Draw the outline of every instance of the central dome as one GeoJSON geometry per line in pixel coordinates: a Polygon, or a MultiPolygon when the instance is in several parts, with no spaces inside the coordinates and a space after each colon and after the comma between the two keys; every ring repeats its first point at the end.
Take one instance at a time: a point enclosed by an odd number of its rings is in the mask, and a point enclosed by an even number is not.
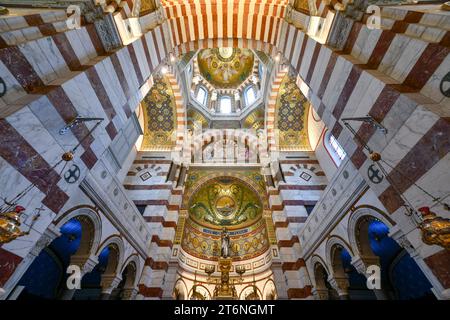
{"type": "Polygon", "coordinates": [[[254,63],[254,56],[252,50],[239,48],[221,47],[223,48],[205,49],[200,51],[198,55],[198,63],[200,74],[210,83],[217,88],[237,88],[241,83],[247,79],[252,72],[254,63]]]}
{"type": "Polygon", "coordinates": [[[190,218],[198,224],[211,229],[220,229],[224,227],[232,229],[244,228],[253,224],[261,218],[262,214],[262,205],[258,195],[253,189],[237,179],[225,177],[219,177],[211,180],[204,184],[193,194],[189,204],[189,212],[190,218]]]}

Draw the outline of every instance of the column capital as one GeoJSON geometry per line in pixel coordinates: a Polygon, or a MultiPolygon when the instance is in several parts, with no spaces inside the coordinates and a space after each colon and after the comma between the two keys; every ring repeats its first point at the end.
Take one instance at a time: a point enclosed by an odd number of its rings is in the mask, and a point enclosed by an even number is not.
{"type": "Polygon", "coordinates": [[[313,288],[312,291],[312,293],[316,300],[328,300],[329,296],[328,291],[327,289],[321,289],[313,288]]]}
{"type": "Polygon", "coordinates": [[[122,291],[122,299],[125,300],[135,300],[138,293],[138,289],[134,288],[124,288],[122,291]]]}
{"type": "Polygon", "coordinates": [[[347,277],[337,277],[329,276],[327,280],[332,287],[336,290],[339,296],[346,296],[349,294],[348,291],[349,284],[348,279],[347,277]]]}
{"type": "Polygon", "coordinates": [[[111,293],[119,284],[122,280],[122,277],[119,275],[111,274],[107,275],[103,274],[101,277],[101,281],[102,293],[104,293],[111,294],[111,293]]]}
{"type": "Polygon", "coordinates": [[[367,268],[371,265],[375,265],[380,266],[380,260],[378,256],[354,256],[351,261],[351,264],[355,267],[357,271],[367,277],[367,272],[366,274],[367,268]]]}
{"type": "Polygon", "coordinates": [[[43,249],[49,245],[52,241],[62,235],[58,227],[51,223],[44,232],[35,244],[33,248],[31,249],[29,254],[34,257],[37,257],[43,249]]]}
{"type": "Polygon", "coordinates": [[[76,265],[80,267],[82,276],[83,276],[88,273],[91,272],[98,263],[98,257],[93,255],[89,256],[78,256],[76,255],[71,257],[70,262],[71,265],[76,265]]]}
{"type": "Polygon", "coordinates": [[[414,258],[419,256],[419,254],[417,250],[416,250],[403,232],[398,226],[399,225],[396,225],[391,228],[389,233],[388,236],[390,237],[394,240],[403,248],[407,251],[410,256],[414,258]]]}

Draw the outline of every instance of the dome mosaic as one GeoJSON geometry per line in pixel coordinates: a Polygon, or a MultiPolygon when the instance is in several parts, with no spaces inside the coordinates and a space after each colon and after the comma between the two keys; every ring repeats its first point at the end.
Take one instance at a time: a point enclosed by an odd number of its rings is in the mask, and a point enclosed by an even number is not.
{"type": "Polygon", "coordinates": [[[200,74],[210,83],[217,88],[236,88],[249,77],[252,72],[254,64],[254,55],[252,51],[248,49],[223,47],[221,48],[213,48],[201,50],[197,56],[200,74]]]}
{"type": "Polygon", "coordinates": [[[253,224],[261,218],[263,209],[262,204],[256,191],[239,180],[226,177],[219,177],[212,180],[200,187],[193,195],[189,204],[189,214],[191,219],[200,225],[208,228],[217,229],[224,227],[231,229],[244,228],[253,224]]]}

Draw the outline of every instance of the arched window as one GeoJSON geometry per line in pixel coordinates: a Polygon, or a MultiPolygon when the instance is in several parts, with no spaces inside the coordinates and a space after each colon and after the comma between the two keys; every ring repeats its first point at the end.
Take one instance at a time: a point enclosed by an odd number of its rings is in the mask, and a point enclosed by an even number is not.
{"type": "Polygon", "coordinates": [[[196,100],[201,104],[205,106],[207,101],[208,92],[207,91],[204,87],[199,87],[198,92],[197,90],[196,100]]]}
{"type": "Polygon", "coordinates": [[[231,113],[232,106],[231,101],[231,97],[228,96],[224,96],[220,98],[219,103],[220,112],[223,113],[227,114],[231,113]]]}
{"type": "Polygon", "coordinates": [[[339,165],[346,156],[346,153],[335,137],[328,131],[325,136],[325,145],[329,151],[330,155],[333,159],[335,163],[339,166],[339,165]]]}
{"type": "Polygon", "coordinates": [[[255,88],[251,85],[245,89],[244,94],[246,105],[248,106],[252,104],[256,101],[256,95],[255,88]]]}

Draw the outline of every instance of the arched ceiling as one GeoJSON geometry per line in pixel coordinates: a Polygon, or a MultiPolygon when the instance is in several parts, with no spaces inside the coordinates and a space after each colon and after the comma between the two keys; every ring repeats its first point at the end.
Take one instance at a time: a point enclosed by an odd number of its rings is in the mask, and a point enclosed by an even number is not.
{"type": "Polygon", "coordinates": [[[296,78],[293,74],[288,73],[283,80],[278,93],[276,104],[276,109],[275,128],[279,130],[279,140],[278,142],[280,150],[310,151],[311,149],[308,137],[308,111],[310,106],[308,100],[301,92],[296,83],[296,78]]]}
{"type": "Polygon", "coordinates": [[[200,74],[211,84],[217,88],[237,88],[241,83],[247,79],[252,72],[254,63],[254,56],[252,50],[241,48],[227,48],[223,47],[221,48],[203,49],[198,54],[198,63],[200,74]]]}
{"type": "Polygon", "coordinates": [[[195,191],[189,202],[189,217],[198,224],[211,229],[222,229],[224,226],[231,230],[244,228],[249,226],[261,219],[262,213],[262,204],[258,194],[251,188],[240,180],[230,177],[219,177],[210,180],[195,191]]]}
{"type": "Polygon", "coordinates": [[[182,207],[187,211],[188,217],[184,225],[181,246],[185,252],[195,257],[208,260],[217,260],[220,255],[221,233],[225,226],[229,232],[231,245],[231,257],[235,260],[246,260],[255,258],[265,253],[269,250],[272,239],[269,235],[268,228],[263,213],[268,205],[264,180],[258,170],[242,170],[238,169],[224,171],[220,169],[192,169],[187,177],[182,207]]]}
{"type": "Polygon", "coordinates": [[[177,121],[176,116],[176,107],[174,95],[169,81],[166,77],[158,75],[154,77],[154,84],[147,95],[142,102],[142,107],[144,114],[144,135],[141,150],[171,150],[175,145],[174,134],[176,130],[177,121]]]}

